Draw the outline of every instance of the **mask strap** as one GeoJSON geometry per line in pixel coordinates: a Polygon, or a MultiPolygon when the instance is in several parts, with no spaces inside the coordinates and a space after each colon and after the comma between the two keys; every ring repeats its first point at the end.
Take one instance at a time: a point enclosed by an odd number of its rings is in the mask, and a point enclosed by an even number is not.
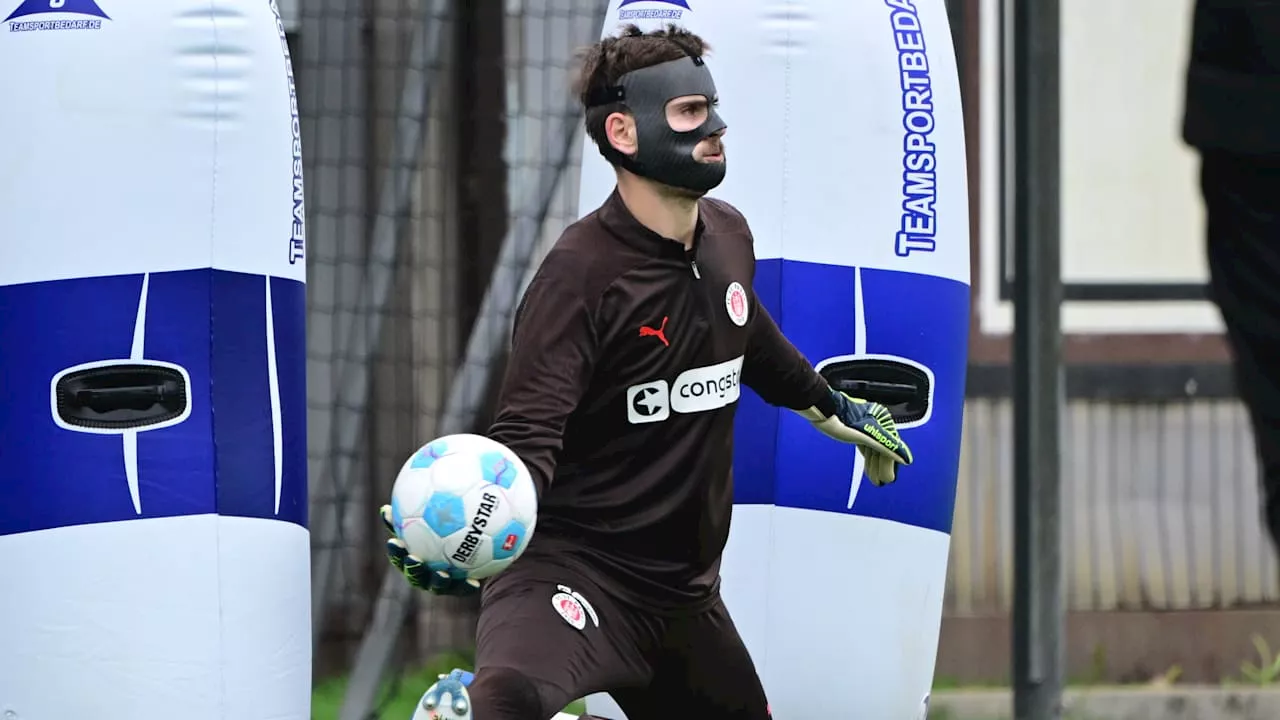
{"type": "MultiPolygon", "coordinates": [[[[619,84],[595,89],[589,93],[586,105],[588,109],[605,105],[625,102],[626,98],[625,88],[619,84]]],[[[706,61],[700,56],[686,51],[686,55],[691,59],[696,66],[702,67],[706,61]]]]}
{"type": "Polygon", "coordinates": [[[625,89],[621,86],[608,86],[601,88],[597,88],[589,93],[586,105],[587,109],[617,103],[621,103],[625,101],[625,89]]]}

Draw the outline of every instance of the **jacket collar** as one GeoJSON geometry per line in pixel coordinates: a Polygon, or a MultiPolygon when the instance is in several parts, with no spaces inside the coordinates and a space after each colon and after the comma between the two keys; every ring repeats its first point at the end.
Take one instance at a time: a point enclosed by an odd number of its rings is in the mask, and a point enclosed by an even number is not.
{"type": "Polygon", "coordinates": [[[598,211],[598,217],[603,225],[617,238],[640,252],[659,257],[668,257],[683,260],[695,253],[705,231],[701,201],[694,231],[692,248],[687,252],[682,242],[665,237],[648,228],[635,218],[623,201],[616,187],[598,211]]]}

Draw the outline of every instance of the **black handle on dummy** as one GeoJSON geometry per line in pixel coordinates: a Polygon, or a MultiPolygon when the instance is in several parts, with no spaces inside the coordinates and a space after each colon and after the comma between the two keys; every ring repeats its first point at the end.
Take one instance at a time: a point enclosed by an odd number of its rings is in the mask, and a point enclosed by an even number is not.
{"type": "Polygon", "coordinates": [[[67,426],[97,430],[140,430],[178,418],[185,412],[190,402],[185,377],[175,368],[141,362],[125,364],[110,364],[78,370],[59,378],[55,386],[58,416],[67,426]]]}
{"type": "Polygon", "coordinates": [[[119,410],[127,410],[142,411],[180,396],[182,387],[178,382],[169,381],[152,385],[141,385],[76,390],[71,406],[87,408],[99,413],[106,413],[119,410]]]}
{"type": "Polygon", "coordinates": [[[822,368],[821,373],[833,389],[861,399],[882,404],[888,409],[898,423],[914,422],[925,418],[929,413],[931,398],[930,376],[918,366],[890,358],[880,357],[862,357],[829,362],[822,368]]]}

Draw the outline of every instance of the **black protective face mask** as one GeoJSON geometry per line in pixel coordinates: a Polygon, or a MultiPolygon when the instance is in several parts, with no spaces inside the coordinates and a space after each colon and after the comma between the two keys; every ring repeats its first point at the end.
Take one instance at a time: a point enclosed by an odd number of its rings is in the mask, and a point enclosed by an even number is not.
{"type": "Polygon", "coordinates": [[[698,143],[726,127],[712,104],[717,98],[716,88],[709,70],[700,57],[685,57],[627,73],[620,78],[617,85],[606,88],[592,97],[587,107],[623,103],[635,118],[639,150],[635,155],[625,155],[606,142],[599,150],[607,160],[635,174],[663,184],[704,194],[721,183],[726,171],[725,162],[703,163],[694,159],[693,152],[698,143]],[[667,122],[666,106],[674,98],[699,94],[707,99],[709,110],[707,119],[697,128],[683,132],[674,131],[667,122]]]}

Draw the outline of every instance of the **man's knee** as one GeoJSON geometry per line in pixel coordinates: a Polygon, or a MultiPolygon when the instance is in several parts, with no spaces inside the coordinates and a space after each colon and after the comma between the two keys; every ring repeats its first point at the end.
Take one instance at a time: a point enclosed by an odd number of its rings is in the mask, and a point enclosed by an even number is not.
{"type": "Polygon", "coordinates": [[[565,704],[557,707],[552,706],[560,692],[546,683],[533,679],[516,669],[501,667],[490,667],[479,670],[469,689],[473,710],[474,720],[542,720],[565,704]]]}

